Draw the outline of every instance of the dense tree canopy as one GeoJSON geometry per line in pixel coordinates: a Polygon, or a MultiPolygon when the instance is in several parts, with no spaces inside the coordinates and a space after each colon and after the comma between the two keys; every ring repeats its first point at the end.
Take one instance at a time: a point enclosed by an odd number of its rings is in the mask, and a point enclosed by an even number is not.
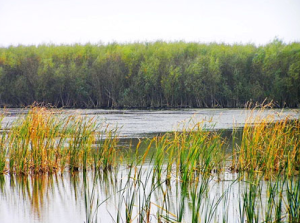
{"type": "Polygon", "coordinates": [[[148,107],[242,107],[248,101],[261,102],[265,99],[272,100],[279,106],[296,107],[300,105],[300,43],[294,43],[286,44],[276,38],[274,41],[264,46],[248,45],[209,44],[178,42],[152,42],[125,44],[114,43],[106,45],[53,45],[23,46],[0,48],[0,106],[15,107],[27,106],[35,102],[49,103],[59,107],[80,107],[93,108],[148,107]]]}

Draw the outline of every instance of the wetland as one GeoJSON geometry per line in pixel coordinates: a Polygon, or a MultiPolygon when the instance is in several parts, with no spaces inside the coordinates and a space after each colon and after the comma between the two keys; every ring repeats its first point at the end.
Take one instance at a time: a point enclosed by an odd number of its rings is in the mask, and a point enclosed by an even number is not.
{"type": "Polygon", "coordinates": [[[300,135],[299,110],[259,109],[188,109],[166,110],[127,110],[49,109],[42,107],[34,107],[30,109],[1,109],[0,178],[0,222],[200,222],[300,222],[300,182],[299,178],[300,158],[300,135]]]}

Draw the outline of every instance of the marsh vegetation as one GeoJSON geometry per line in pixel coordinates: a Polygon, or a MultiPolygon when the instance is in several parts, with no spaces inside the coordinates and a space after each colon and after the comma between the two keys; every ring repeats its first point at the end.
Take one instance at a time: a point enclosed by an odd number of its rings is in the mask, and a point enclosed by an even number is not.
{"type": "Polygon", "coordinates": [[[1,200],[22,195],[24,201],[39,215],[41,206],[53,195],[64,194],[70,200],[75,199],[84,209],[84,219],[74,219],[78,222],[223,222],[300,222],[300,181],[299,177],[300,163],[300,123],[298,119],[283,117],[279,120],[272,116],[251,116],[251,112],[242,130],[234,130],[231,137],[224,137],[221,131],[208,131],[203,128],[205,121],[194,123],[188,128],[163,134],[147,139],[143,139],[134,145],[126,147],[119,143],[118,130],[99,126],[94,119],[83,116],[74,115],[58,116],[57,110],[47,109],[43,107],[33,107],[28,113],[17,119],[9,131],[2,132],[0,147],[0,188],[1,200]]]}

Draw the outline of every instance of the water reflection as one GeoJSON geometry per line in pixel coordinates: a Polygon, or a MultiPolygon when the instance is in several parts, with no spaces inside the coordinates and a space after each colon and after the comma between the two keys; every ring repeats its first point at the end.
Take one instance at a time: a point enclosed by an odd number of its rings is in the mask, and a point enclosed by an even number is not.
{"type": "MultiPolygon", "coordinates": [[[[283,192],[286,190],[285,180],[264,181],[263,178],[251,178],[252,175],[244,176],[227,172],[206,177],[202,175],[196,175],[196,180],[187,184],[182,184],[183,174],[177,178],[175,174],[169,181],[164,177],[158,179],[153,170],[148,164],[143,166],[136,166],[131,168],[124,166],[112,171],[76,172],[72,174],[64,173],[60,175],[18,176],[0,176],[0,198],[1,222],[92,222],[96,220],[107,222],[126,222],[126,218],[134,219],[134,222],[156,222],[168,220],[190,222],[200,219],[207,222],[235,222],[241,215],[240,211],[251,211],[259,215],[258,219],[263,220],[268,210],[276,210],[268,205],[270,201],[274,207],[279,204],[279,193],[283,194],[284,201],[281,205],[282,213],[286,213],[288,209],[288,203],[283,192]],[[244,202],[253,199],[255,206],[248,206],[251,204],[244,202]],[[277,187],[276,191],[270,195],[271,189],[277,187]]],[[[297,182],[300,178],[288,179],[288,182],[297,182]]]]}
{"type": "Polygon", "coordinates": [[[76,175],[71,176],[66,173],[59,175],[49,175],[45,174],[41,175],[17,176],[12,175],[10,176],[2,176],[0,181],[1,191],[0,196],[2,213],[1,214],[1,222],[54,222],[53,220],[60,222],[69,222],[65,219],[72,219],[76,222],[84,222],[81,220],[77,219],[78,215],[75,211],[76,205],[81,205],[80,185],[82,184],[76,175]],[[68,178],[67,183],[65,178],[68,178]]]}

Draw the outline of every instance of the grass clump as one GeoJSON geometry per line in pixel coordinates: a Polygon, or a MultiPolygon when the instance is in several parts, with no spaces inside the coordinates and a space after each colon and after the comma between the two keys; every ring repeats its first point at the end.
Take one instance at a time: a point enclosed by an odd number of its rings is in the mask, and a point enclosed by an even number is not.
{"type": "Polygon", "coordinates": [[[44,108],[34,107],[36,108],[31,109],[25,117],[19,118],[10,131],[8,135],[9,141],[8,145],[9,171],[17,173],[27,174],[31,172],[36,173],[43,173],[55,171],[58,169],[61,151],[64,142],[63,131],[61,131],[63,123],[56,119],[52,112],[44,108]]]}
{"type": "Polygon", "coordinates": [[[162,175],[166,175],[167,183],[170,179],[172,174],[175,174],[181,180],[183,184],[197,180],[200,174],[209,176],[213,173],[221,172],[223,169],[224,162],[226,158],[225,152],[222,148],[226,140],[221,137],[219,133],[215,132],[203,131],[200,123],[188,130],[185,129],[181,132],[176,132],[164,134],[163,136],[154,138],[155,150],[153,155],[154,165],[154,174],[159,180],[162,175]]]}
{"type": "Polygon", "coordinates": [[[251,120],[246,123],[243,130],[241,145],[236,145],[233,161],[233,168],[237,171],[243,171],[250,172],[257,171],[265,173],[267,178],[270,174],[284,171],[289,176],[299,172],[300,166],[300,120],[291,120],[287,117],[279,121],[275,120],[274,116],[268,116],[264,118],[258,117],[253,121],[260,123],[253,125],[251,120]]]}
{"type": "Polygon", "coordinates": [[[24,117],[20,117],[14,124],[9,132],[1,135],[0,148],[0,171],[26,175],[32,173],[36,174],[51,173],[63,171],[67,168],[71,171],[86,170],[92,168],[98,168],[103,165],[106,169],[113,166],[116,161],[116,157],[114,153],[117,137],[108,130],[104,133],[100,131],[100,127],[93,119],[79,116],[68,116],[63,118],[56,115],[59,111],[42,107],[33,107],[24,117]],[[108,137],[101,144],[97,144],[95,149],[94,143],[103,134],[108,134],[108,137]]]}

